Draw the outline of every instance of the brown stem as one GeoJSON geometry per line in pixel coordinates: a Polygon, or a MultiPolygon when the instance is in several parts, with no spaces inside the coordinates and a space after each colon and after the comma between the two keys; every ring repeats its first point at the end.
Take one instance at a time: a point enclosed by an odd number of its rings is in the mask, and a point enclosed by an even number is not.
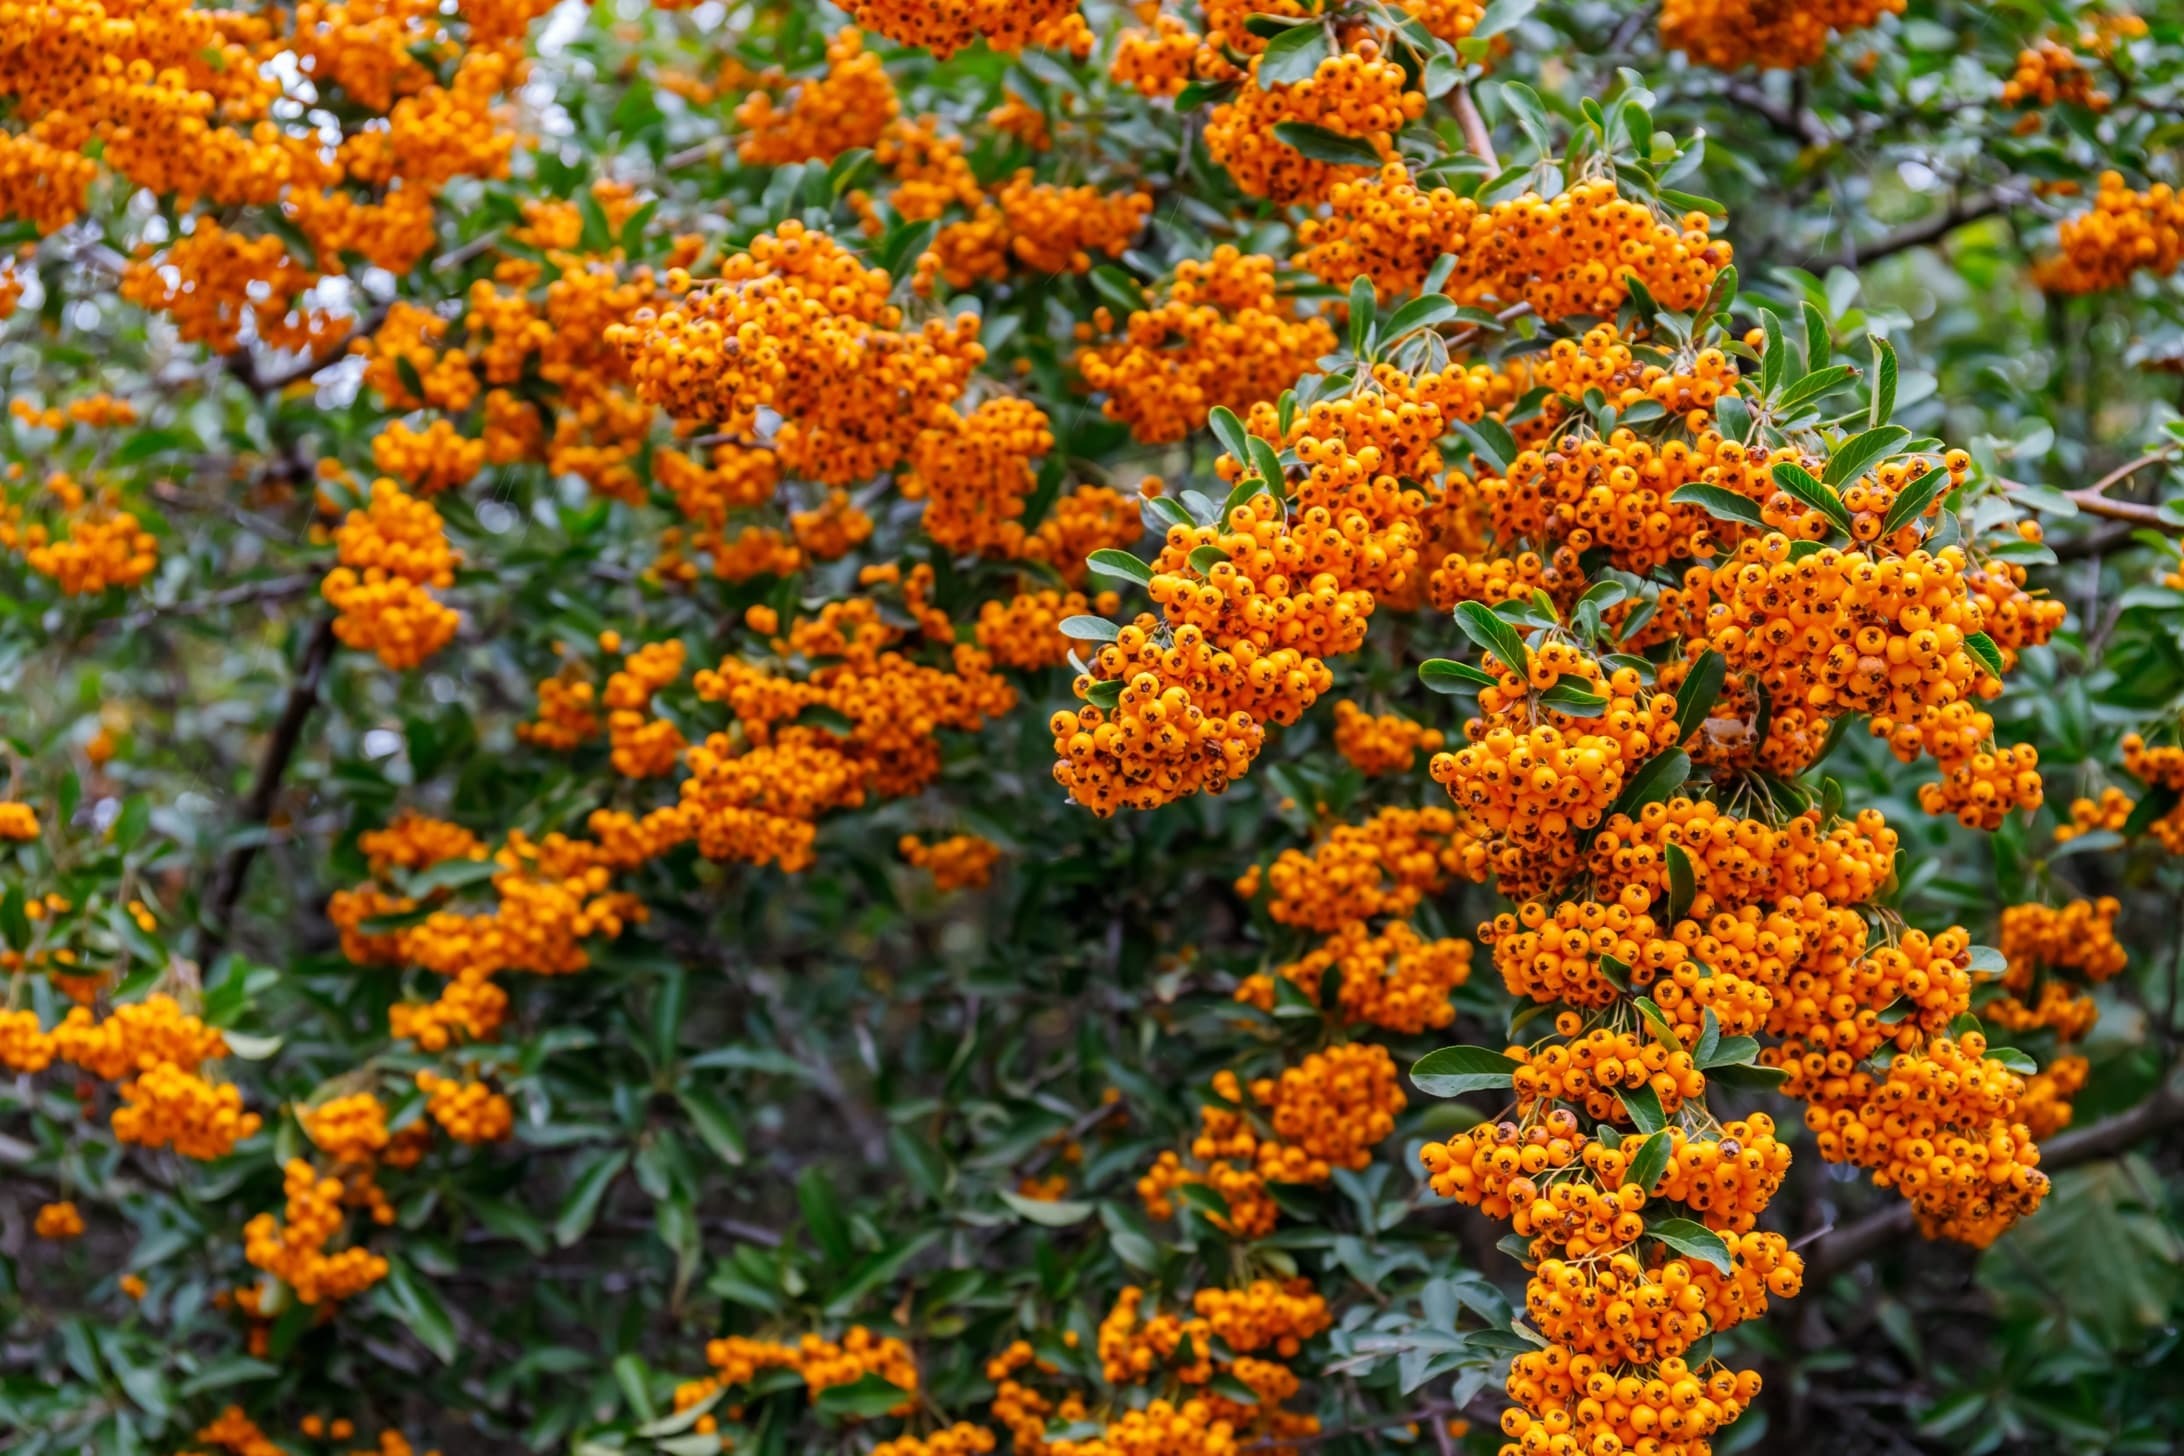
{"type": "MultiPolygon", "coordinates": [[[[302,730],[318,700],[323,676],[336,642],[333,617],[325,615],[315,625],[273,731],[267,741],[254,782],[239,814],[240,826],[246,829],[268,825],[284,776],[300,742],[302,730]]],[[[230,849],[221,863],[200,914],[195,957],[200,966],[209,966],[229,940],[235,909],[260,846],[254,836],[230,849]]]]}
{"type": "Polygon", "coordinates": [[[1490,174],[1498,175],[1502,169],[1492,142],[1490,131],[1477,107],[1468,84],[1459,84],[1454,93],[1454,110],[1469,150],[1486,164],[1490,174]]]}

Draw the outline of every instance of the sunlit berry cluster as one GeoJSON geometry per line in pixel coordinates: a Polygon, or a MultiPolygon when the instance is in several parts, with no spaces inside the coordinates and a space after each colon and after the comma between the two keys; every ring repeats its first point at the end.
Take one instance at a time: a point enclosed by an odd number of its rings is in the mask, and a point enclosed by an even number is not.
{"type": "Polygon", "coordinates": [[[388,668],[403,670],[418,666],[452,640],[461,618],[430,591],[452,587],[458,555],[448,546],[440,513],[427,501],[404,493],[392,480],[374,481],[366,508],[350,511],[336,535],[340,562],[325,577],[321,592],[337,612],[333,631],[345,645],[375,653],[388,668]]]}
{"type": "Polygon", "coordinates": [[[1847,33],[1871,26],[1884,14],[1902,14],[1906,0],[1804,0],[1786,5],[1777,0],[1665,0],[1659,21],[1662,46],[1684,52],[1697,64],[1725,71],[1754,66],[1763,69],[1796,69],[1821,61],[1831,33],[1847,33]]]}
{"type": "MultiPolygon", "coordinates": [[[[1127,315],[1119,337],[1079,349],[1075,364],[1090,388],[1104,394],[1107,417],[1129,425],[1134,436],[1145,443],[1177,442],[1205,424],[1209,412],[1219,405],[1242,411],[1287,389],[1318,357],[1336,347],[1332,329],[1316,315],[1300,317],[1294,305],[1276,295],[1273,258],[1242,253],[1225,243],[1207,261],[1182,261],[1157,302],[1127,315]]],[[[1104,307],[1094,314],[1097,334],[1115,333],[1114,317],[1104,307]]]]}
{"type": "Polygon", "coordinates": [[[2105,291],[2124,287],[2136,272],[2167,275],[2184,265],[2184,198],[2168,183],[2156,183],[2141,191],[2128,188],[2119,172],[2102,172],[2091,208],[2064,221],[2059,228],[2056,254],[2041,261],[2034,271],[2037,282],[2051,291],[2074,294],[2105,291]]]}

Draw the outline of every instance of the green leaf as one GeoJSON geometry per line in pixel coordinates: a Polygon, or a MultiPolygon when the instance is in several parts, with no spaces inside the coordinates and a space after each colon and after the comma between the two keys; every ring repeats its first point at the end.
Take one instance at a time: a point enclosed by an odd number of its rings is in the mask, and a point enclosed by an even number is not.
{"type": "Polygon", "coordinates": [[[1348,296],[1348,327],[1350,352],[1361,358],[1366,355],[1377,313],[1377,293],[1371,279],[1361,273],[1353,279],[1348,296]]]}
{"type": "Polygon", "coordinates": [[[405,1327],[443,1363],[453,1363],[458,1347],[453,1319],[435,1290],[414,1277],[407,1262],[399,1258],[389,1260],[384,1286],[387,1298],[393,1305],[405,1327]]]}
{"type": "Polygon", "coordinates": [[[1521,1064],[1505,1054],[1476,1046],[1452,1046],[1433,1051],[1415,1061],[1410,1070],[1411,1079],[1423,1094],[1435,1097],[1452,1097],[1466,1092],[1507,1088],[1511,1085],[1513,1072],[1521,1064]]]}
{"type": "Polygon", "coordinates": [[[2184,800],[2184,793],[2173,787],[2157,785],[2148,788],[2121,826],[2120,832],[2127,840],[2147,833],[2155,823],[2165,817],[2184,800]]]}
{"type": "Polygon", "coordinates": [[[1452,299],[1435,294],[1413,299],[1399,307],[1383,326],[1380,337],[1383,348],[1418,330],[1436,327],[1455,318],[1458,307],[1452,299]]]}
{"type": "Polygon", "coordinates": [[[422,899],[440,890],[455,890],[486,882],[501,872],[501,866],[492,858],[476,859],[459,858],[441,861],[410,877],[408,884],[408,897],[422,899]]]}
{"type": "Polygon", "coordinates": [[[1753,1037],[1740,1035],[1720,1039],[1704,1056],[1695,1056],[1694,1061],[1703,1070],[1721,1066],[1738,1066],[1751,1064],[1760,1050],[1759,1043],[1753,1037]]]}
{"type": "Polygon", "coordinates": [[[598,1155],[577,1178],[553,1228],[555,1243],[566,1249],[581,1240],[594,1222],[605,1194],[630,1161],[631,1154],[626,1148],[598,1155]]]}
{"type": "Polygon", "coordinates": [[[1625,1170],[1623,1181],[1650,1193],[1666,1169],[1671,1152],[1671,1138],[1666,1128],[1649,1134],[1631,1158],[1625,1170]]]}
{"type": "Polygon", "coordinates": [[[837,1199],[834,1186],[823,1170],[815,1166],[806,1169],[796,1180],[796,1194],[805,1225],[829,1261],[837,1267],[847,1266],[852,1254],[849,1226],[837,1199]]]}
{"type": "Polygon", "coordinates": [[[1933,501],[1944,489],[1948,481],[1946,472],[1930,471],[1918,479],[1907,484],[1898,494],[1883,519],[1880,538],[1885,541],[1904,526],[1922,518],[1933,501]]]}
{"type": "Polygon", "coordinates": [[[1775,465],[1772,474],[1777,485],[1805,505],[1822,513],[1846,536],[1853,528],[1851,517],[1840,496],[1816,479],[1796,462],[1783,461],[1775,465]]]}
{"type": "Polygon", "coordinates": [[[1684,1218],[1668,1218],[1649,1223],[1646,1232],[1678,1253],[1711,1264],[1726,1276],[1733,1272],[1733,1263],[1728,1249],[1721,1236],[1698,1222],[1684,1218]]]}
{"type": "Polygon", "coordinates": [[[1840,489],[1886,459],[1910,438],[1911,431],[1899,425],[1889,424],[1869,430],[1842,443],[1830,456],[1822,476],[1823,484],[1840,489]]]}
{"type": "Polygon", "coordinates": [[[1208,576],[1215,567],[1230,560],[1229,555],[1218,546],[1209,544],[1195,548],[1189,553],[1187,560],[1192,569],[1202,577],[1208,576]]]}
{"type": "Polygon", "coordinates": [[[1899,377],[1899,366],[1894,346],[1887,340],[1877,335],[1868,335],[1873,357],[1873,381],[1869,407],[1869,427],[1877,427],[1893,417],[1899,377]]]}
{"type": "Polygon", "coordinates": [[[2005,1046],[1990,1046],[1986,1053],[1986,1059],[1998,1063],[2010,1071],[2021,1076],[2029,1076],[2038,1072],[2038,1064],[2033,1058],[2018,1048],[2005,1046]]]}
{"type": "Polygon", "coordinates": [[[1209,412],[1208,423],[1217,440],[1228,455],[1241,463],[1249,463],[1249,432],[1236,414],[1225,406],[1216,406],[1209,412]]]}
{"type": "Polygon", "coordinates": [[[1272,489],[1266,480],[1255,473],[1244,476],[1231,491],[1219,510],[1218,522],[1225,527],[1235,510],[1253,497],[1260,494],[1272,494],[1272,489]]]}
{"type": "Polygon", "coordinates": [[[1454,611],[1455,624],[1473,644],[1490,655],[1507,670],[1522,675],[1529,671],[1529,657],[1522,638],[1511,625],[1480,602],[1463,602],[1454,611]]]}
{"type": "Polygon", "coordinates": [[[1764,529],[1765,525],[1760,506],[1745,496],[1724,487],[1700,484],[1687,484],[1676,489],[1670,496],[1670,503],[1697,506],[1716,519],[1738,523],[1757,529],[1764,529]]]}
{"type": "Polygon", "coordinates": [[[1806,355],[1809,368],[1817,370],[1823,367],[1832,355],[1832,331],[1824,314],[1808,299],[1803,304],[1806,355]]]}
{"type": "Polygon", "coordinates": [[[1123,316],[1145,310],[1148,305],[1143,289],[1136,277],[1118,265],[1103,264],[1091,270],[1087,277],[1094,292],[1115,314],[1123,316]]]}
{"type": "Polygon", "coordinates": [[[887,1414],[912,1400],[911,1393],[889,1382],[875,1372],[868,1371],[853,1382],[826,1387],[814,1400],[818,1410],[832,1415],[871,1418],[887,1414]]]}
{"type": "Polygon", "coordinates": [[[1428,689],[1438,693],[1451,694],[1475,693],[1480,688],[1495,686],[1499,680],[1494,674],[1469,664],[1435,657],[1421,663],[1418,671],[1421,681],[1428,689]]]}
{"type": "Polygon", "coordinates": [[[1064,618],[1057,629],[1065,636],[1077,640],[1104,642],[1117,640],[1120,629],[1119,625],[1103,617],[1079,614],[1064,618]]]}
{"type": "Polygon", "coordinates": [[[1666,801],[1688,780],[1691,764],[1688,755],[1679,747],[1659,755],[1649,761],[1625,781],[1624,788],[1610,809],[1609,815],[1634,815],[1648,803],[1666,801]]]}
{"type": "Polygon", "coordinates": [[[281,1373],[280,1368],[263,1361],[240,1355],[230,1355],[206,1364],[177,1388],[177,1394],[186,1399],[240,1384],[259,1382],[275,1378],[281,1373]]]}
{"type": "Polygon", "coordinates": [[[1786,377],[1792,362],[1789,357],[1787,340],[1780,316],[1774,310],[1762,308],[1759,312],[1764,338],[1764,347],[1761,360],[1761,383],[1763,397],[1772,400],[1786,377]]]}
{"type": "Polygon", "coordinates": [[[1621,1089],[1620,1097],[1622,1104],[1640,1134],[1654,1134],[1666,1127],[1666,1117],[1659,1096],[1649,1084],[1621,1089]]]}
{"type": "Polygon", "coordinates": [[[679,1100],[701,1139],[729,1166],[738,1166],[746,1161],[748,1154],[745,1142],[726,1106],[708,1092],[690,1086],[679,1093],[679,1100]]]}
{"type": "Polygon", "coordinates": [[[1808,373],[1790,385],[1773,401],[1777,415],[1786,418],[1795,414],[1806,405],[1823,397],[1853,380],[1858,372],[1849,365],[1832,365],[1808,373]]]}
{"type": "Polygon", "coordinates": [[[1321,24],[1307,24],[1283,29],[1269,40],[1259,60],[1257,72],[1258,85],[1263,89],[1278,85],[1291,85],[1311,80],[1321,62],[1332,57],[1333,49],[1327,32],[1321,24]]]}
{"type": "Polygon", "coordinates": [[[1025,1197],[1008,1189],[998,1191],[1002,1201],[1026,1220],[1050,1228],[1066,1227],[1083,1221],[1096,1211],[1094,1203],[1069,1200],[1038,1200],[1025,1197]]]}
{"type": "Polygon", "coordinates": [[[1668,871],[1669,893],[1667,909],[1669,922],[1679,921],[1686,916],[1696,896],[1695,866],[1688,852],[1679,844],[1671,842],[1664,845],[1664,855],[1668,871]]]}
{"type": "MultiPolygon", "coordinates": [[[[1255,435],[1248,438],[1247,445],[1249,463],[1270,488],[1282,484],[1285,480],[1285,474],[1276,451],[1268,441],[1255,435]]],[[[1226,524],[1225,516],[1221,524],[1226,524]]]]}
{"type": "Polygon", "coordinates": [[[1710,648],[1704,651],[1692,665],[1675,698],[1675,719],[1679,743],[1687,741],[1705,720],[1718,700],[1726,678],[1726,661],[1720,653],[1710,648]]]}
{"type": "Polygon", "coordinates": [[[1380,153],[1368,142],[1306,122],[1290,121],[1276,124],[1273,129],[1274,137],[1309,159],[1336,165],[1376,168],[1383,162],[1380,153]]]}
{"type": "Polygon", "coordinates": [[[1606,696],[1592,692],[1582,685],[1583,680],[1565,676],[1552,687],[1539,694],[1538,701],[1540,705],[1573,717],[1596,717],[1603,714],[1610,701],[1606,696]]]}
{"type": "Polygon", "coordinates": [[[1149,586],[1153,573],[1147,564],[1129,552],[1112,548],[1093,551],[1087,559],[1089,568],[1094,574],[1140,586],[1149,586]]]}
{"type": "Polygon", "coordinates": [[[1984,632],[1975,632],[1966,637],[1965,646],[1980,662],[1987,671],[1998,679],[2003,675],[2004,665],[2000,650],[1989,635],[1984,632]]]}
{"type": "Polygon", "coordinates": [[[1783,1068],[1754,1064],[1740,1064],[1716,1066],[1707,1073],[1710,1082],[1725,1088],[1758,1092],[1770,1092],[1778,1090],[1789,1079],[1790,1073],[1783,1068]]]}
{"type": "Polygon", "coordinates": [[[1998,949],[1983,945],[1973,945],[1968,948],[1968,968],[1971,972],[1986,974],[2002,974],[2008,970],[2009,963],[2007,957],[1998,949]]]}
{"type": "Polygon", "coordinates": [[[1507,476],[1517,452],[1514,440],[1502,427],[1498,433],[1488,427],[1499,423],[1485,419],[1477,426],[1458,420],[1450,422],[1452,432],[1467,442],[1476,458],[1494,474],[1507,476]]]}

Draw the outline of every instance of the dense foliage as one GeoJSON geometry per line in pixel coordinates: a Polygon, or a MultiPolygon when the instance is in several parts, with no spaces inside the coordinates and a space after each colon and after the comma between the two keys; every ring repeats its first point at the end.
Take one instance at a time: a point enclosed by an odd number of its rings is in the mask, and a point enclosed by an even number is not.
{"type": "Polygon", "coordinates": [[[0,4],[0,610],[0,1064],[0,1451],[1207,1456],[1247,1452],[2169,1452],[2184,1443],[2177,916],[2183,889],[2184,486],[2184,16],[2063,0],[1081,0],[632,1],[348,0],[224,11],[175,0],[0,4]]]}

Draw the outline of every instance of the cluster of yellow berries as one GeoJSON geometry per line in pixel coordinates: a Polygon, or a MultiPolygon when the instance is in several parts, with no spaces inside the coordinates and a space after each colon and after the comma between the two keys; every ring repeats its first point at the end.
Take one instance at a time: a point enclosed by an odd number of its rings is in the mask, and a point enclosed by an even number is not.
{"type": "MultiPolygon", "coordinates": [[[[2012,1032],[2049,1030],[2060,1045],[2082,1040],[2098,1020],[2099,1008],[2083,988],[2110,980],[2125,968],[2128,957],[2114,930],[2121,903],[2112,896],[2094,900],[2077,899],[2059,907],[2029,902],[2004,908],[1999,925],[1998,947],[2008,963],[2000,979],[2000,994],[1980,1007],[1982,1020],[2012,1032]]],[[[2067,1122],[2067,1105],[2060,1115],[2067,1122]]]]}
{"type": "Polygon", "coordinates": [[[1344,758],[1367,775],[1383,775],[1410,771],[1419,752],[1435,752],[1442,746],[1443,734],[1395,713],[1372,715],[1347,698],[1335,704],[1335,745],[1344,758]]]}
{"type": "Polygon", "coordinates": [[[855,484],[898,462],[942,407],[954,401],[983,357],[976,314],[904,332],[900,310],[887,301],[891,282],[886,272],[864,266],[829,236],[791,219],[724,262],[720,276],[699,288],[680,270],[668,274],[668,288],[681,299],[665,309],[644,308],[604,329],[605,342],[622,350],[638,395],[680,419],[708,421],[732,435],[759,439],[761,410],[780,416],[772,441],[785,470],[831,485],[855,484]]]}
{"type": "Polygon", "coordinates": [[[1697,64],[1728,72],[1754,65],[1764,69],[1799,69],[1822,59],[1830,33],[1846,33],[1872,26],[1882,15],[1903,13],[1906,0],[1806,0],[1790,5],[1775,0],[1665,0],[1660,17],[1661,42],[1664,48],[1683,51],[1697,64]]]}
{"type": "Polygon", "coordinates": [[[2036,1210],[2048,1190],[2049,1180],[2038,1168],[2039,1151],[2016,1109],[2025,1087],[2019,1075],[1987,1056],[1984,1036],[1969,1031],[1959,1038],[1933,1038],[1920,1051],[1897,1055],[1878,1079],[1861,1074],[1853,1080],[1859,1096],[1854,1106],[1810,1107],[1806,1116],[1824,1156],[1872,1168],[1877,1185],[1902,1189],[1926,1233],[1984,1247],[2017,1219],[2036,1210]]]}
{"type": "Polygon", "coordinates": [[[1208,153],[1227,168],[1240,190],[1281,203],[1314,202],[1324,197],[1337,182],[1360,175],[1360,167],[1311,159],[1276,136],[1274,128],[1285,123],[1303,123],[1364,142],[1385,159],[1394,154],[1396,133],[1425,114],[1426,99],[1422,92],[1409,90],[1403,66],[1381,54],[1378,43],[1368,38],[1320,62],[1313,75],[1297,83],[1261,85],[1259,58],[1252,58],[1245,80],[1233,98],[1213,107],[1206,120],[1204,137],[1208,153]]]}
{"type": "Polygon", "coordinates": [[[85,1220],[74,1201],[62,1200],[43,1204],[38,1208],[33,1221],[33,1231],[36,1237],[53,1241],[71,1240],[80,1237],[85,1229],[85,1220]]]}
{"type": "Polygon", "coordinates": [[[427,1113],[452,1139],[467,1144],[502,1141],[511,1134],[514,1114],[506,1097],[478,1081],[460,1082],[420,1070],[416,1078],[417,1088],[427,1096],[427,1113]]]}
{"type": "MultiPolygon", "coordinates": [[[[673,1399],[678,1412],[705,1402],[722,1391],[747,1384],[764,1371],[782,1368],[797,1373],[813,1396],[831,1387],[852,1384],[867,1374],[876,1375],[905,1392],[904,1403],[894,1413],[903,1415],[917,1404],[919,1369],[910,1350],[902,1341],[855,1324],[836,1342],[808,1332],[793,1343],[731,1335],[710,1341],[704,1353],[713,1375],[678,1386],[673,1399]]],[[[709,1415],[700,1418],[700,1430],[713,1430],[709,1415]]]]}
{"type": "Polygon", "coordinates": [[[284,1214],[259,1213],[245,1227],[245,1256],[252,1265],[283,1281],[303,1305],[345,1301],[385,1278],[389,1267],[384,1257],[358,1246],[327,1252],[327,1246],[341,1230],[344,1186],[339,1178],[319,1175],[306,1159],[290,1159],[284,1168],[284,1214]]]}
{"type": "MultiPolygon", "coordinates": [[[[1244,253],[1224,243],[1206,261],[1183,260],[1155,303],[1129,314],[1118,338],[1079,349],[1074,363],[1088,387],[1105,395],[1106,417],[1128,425],[1136,439],[1151,445],[1179,441],[1203,425],[1216,406],[1242,410],[1281,393],[1336,343],[1332,328],[1316,315],[1300,317],[1293,304],[1276,296],[1274,258],[1244,253]]],[[[1095,312],[1092,330],[1101,335],[1115,332],[1114,316],[1104,307],[1095,312]]]]}
{"type": "Polygon", "coordinates": [[[391,480],[374,481],[366,508],[349,512],[337,534],[339,564],[328,573],[321,587],[326,600],[338,610],[333,631],[345,645],[374,652],[387,667],[398,670],[416,667],[447,644],[461,623],[459,615],[434,597],[429,589],[452,587],[458,556],[448,545],[440,513],[427,501],[407,494],[391,480]]]}
{"type": "Polygon", "coordinates": [[[2003,106],[2046,109],[2061,105],[2076,105],[2097,112],[2106,111],[2113,99],[2095,86],[2093,76],[2073,49],[2052,39],[2044,38],[2019,52],[2012,75],[2002,86],[1999,99],[2003,106]]]}
{"type": "Polygon", "coordinates": [[[1328,972],[1336,973],[1336,1009],[1343,1021],[1408,1034],[1447,1025],[1455,1018],[1451,993],[1469,979],[1473,951],[1469,942],[1452,938],[1427,940],[1405,921],[1394,921],[1377,934],[1362,920],[1339,927],[1320,945],[1298,959],[1244,979],[1235,993],[1237,1001],[1271,1011],[1275,1004],[1275,977],[1281,977],[1316,1004],[1328,972]]]}
{"type": "MultiPolygon", "coordinates": [[[[158,540],[132,511],[120,509],[109,491],[93,495],[65,472],[53,472],[42,483],[42,494],[61,508],[58,530],[44,521],[22,522],[23,506],[0,499],[0,549],[19,552],[32,571],[51,579],[65,596],[88,596],[136,585],[150,575],[158,563],[158,540]]],[[[16,478],[21,467],[10,467],[9,479],[16,478]]]]}
{"type": "Polygon", "coordinates": [[[873,147],[900,111],[898,97],[879,56],[866,50],[861,32],[852,26],[834,34],[826,45],[824,73],[787,83],[792,89],[787,107],[778,105],[771,90],[755,87],[735,110],[737,157],[746,164],[777,165],[814,160],[829,161],[848,149],[873,147]]]}
{"type": "Polygon", "coordinates": [[[1267,913],[1279,924],[1329,932],[1382,916],[1407,916],[1429,894],[1437,893],[1456,878],[1477,878],[1454,812],[1431,806],[1419,809],[1389,808],[1357,824],[1335,824],[1310,852],[1286,848],[1263,870],[1255,866],[1234,886],[1241,897],[1254,898],[1264,889],[1269,891],[1267,913]]]}
{"type": "Polygon", "coordinates": [[[1078,0],[935,0],[856,0],[846,8],[858,23],[903,44],[923,47],[942,59],[982,38],[995,51],[1013,52],[1035,45],[1074,51],[1081,39],[1088,50],[1092,36],[1078,13],[1078,0]]]}
{"type": "Polygon", "coordinates": [[[34,808],[26,803],[14,800],[0,800],[0,841],[22,842],[38,839],[40,832],[40,825],[34,808]]]}
{"type": "Polygon", "coordinates": [[[1533,894],[1557,882],[1577,862],[1580,835],[1598,824],[1632,772],[1678,739],[1671,698],[1647,690],[1638,671],[1625,665],[1608,670],[1586,652],[1568,643],[1546,640],[1529,649],[1527,664],[1490,664],[1498,682],[1479,691],[1480,716],[1466,722],[1467,747],[1433,757],[1430,775],[1444,786],[1479,843],[1504,894],[1533,894]],[[1558,708],[1548,690],[1561,691],[1573,683],[1599,706],[1585,715],[1558,708]]]}
{"type": "Polygon", "coordinates": [[[1049,590],[1022,591],[1007,599],[992,599],[982,604],[974,628],[975,641],[1000,666],[1024,670],[1036,670],[1061,665],[1074,649],[1071,640],[1060,631],[1060,624],[1069,617],[1084,615],[1110,615],[1120,608],[1120,595],[1109,591],[1089,598],[1082,592],[1049,590]]]}
{"type": "Polygon", "coordinates": [[[57,1061],[75,1065],[90,1077],[117,1084],[119,1100],[110,1118],[117,1140],[150,1148],[173,1147],[181,1156],[207,1161],[226,1156],[236,1143],[258,1132],[262,1118],[244,1110],[240,1091],[231,1084],[215,1084],[202,1075],[203,1064],[227,1056],[226,1038],[163,992],[140,1001],[116,1006],[102,1019],[85,1005],[74,1006],[50,1033],[42,1030],[36,1013],[25,1009],[0,1012],[0,1063],[18,1072],[39,1073],[57,1061]]]}
{"type": "Polygon", "coordinates": [[[1343,1043],[1313,1054],[1275,1077],[1255,1079],[1247,1088],[1231,1070],[1216,1074],[1212,1088],[1219,1101],[1201,1106],[1201,1130],[1189,1148],[1190,1164],[1173,1151],[1164,1151],[1138,1184],[1139,1194],[1154,1218],[1174,1217],[1180,1188],[1202,1184],[1218,1195],[1225,1210],[1208,1216],[1239,1239],[1262,1237],[1273,1229],[1279,1213],[1267,1183],[1325,1183],[1337,1168],[1359,1169],[1369,1164],[1372,1147],[1389,1135],[1405,1099],[1392,1059],[1384,1048],[1371,1043],[1343,1043]]]}
{"type": "Polygon", "coordinates": [[[2141,191],[2127,187],[2120,173],[2102,172],[2091,209],[2064,221],[2059,229],[2056,254],[2038,263],[2034,277],[2043,288],[2062,293],[2090,293],[2122,288],[2134,273],[2144,271],[2159,276],[2175,272],[2184,262],[2184,196],[2167,183],[2157,183],[2141,191]]]}
{"type": "Polygon", "coordinates": [[[916,836],[904,836],[898,843],[898,850],[912,866],[929,871],[936,888],[943,892],[987,887],[1001,851],[997,845],[974,834],[957,834],[930,844],[916,836]]]}

